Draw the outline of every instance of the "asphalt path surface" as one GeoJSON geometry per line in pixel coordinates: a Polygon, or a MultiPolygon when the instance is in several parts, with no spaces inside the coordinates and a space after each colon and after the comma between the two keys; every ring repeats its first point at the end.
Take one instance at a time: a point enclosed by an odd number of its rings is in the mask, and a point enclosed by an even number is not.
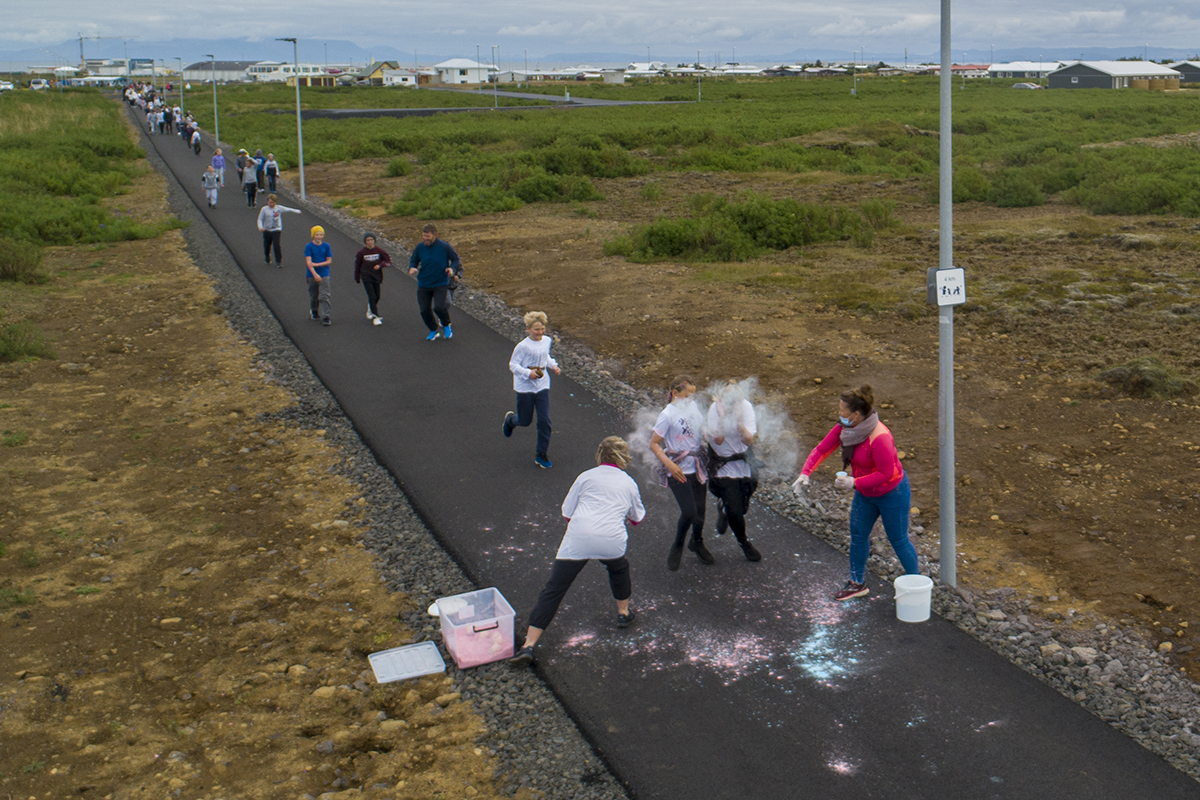
{"type": "MultiPolygon", "coordinates": [[[[847,558],[791,522],[755,506],[750,517],[752,539],[765,556],[760,564],[747,563],[731,537],[706,536],[718,563],[705,567],[689,552],[675,574],[664,567],[678,509],[642,467],[634,470],[648,510],[647,520],[630,533],[635,625],[620,631],[602,567],[586,568],[541,641],[539,671],[635,798],[1087,798],[1197,798],[1196,782],[940,618],[916,625],[897,621],[890,587],[870,576],[870,597],[840,604],[829,598],[847,575],[847,558]]],[[[519,631],[547,575],[564,528],[559,506],[576,474],[593,466],[596,444],[607,434],[629,435],[634,424],[565,376],[552,379],[552,470],[535,467],[533,428],[502,438],[501,421],[514,402],[507,362],[514,343],[453,308],[454,339],[428,342],[416,308],[414,282],[396,269],[383,281],[382,327],[365,320],[366,296],[352,281],[352,257],[361,244],[325,223],[334,254],[332,326],[309,320],[302,252],[309,227],[323,221],[309,213],[284,216],[284,267],[265,266],[255,215],[234,187],[235,169],[216,209],[207,209],[199,180],[212,146],[196,158],[178,136],[153,136],[144,141],[156,148],[383,465],[390,470],[430,527],[479,586],[498,586],[516,609],[519,631]]]]}

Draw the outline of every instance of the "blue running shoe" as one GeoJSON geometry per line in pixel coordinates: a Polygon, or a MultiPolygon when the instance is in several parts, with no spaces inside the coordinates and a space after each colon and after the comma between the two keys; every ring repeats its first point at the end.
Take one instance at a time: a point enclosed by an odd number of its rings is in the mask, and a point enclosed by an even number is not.
{"type": "Polygon", "coordinates": [[[503,435],[507,438],[511,437],[517,418],[516,412],[508,411],[504,417],[503,428],[503,435]]]}
{"type": "Polygon", "coordinates": [[[535,458],[535,464],[543,469],[550,469],[553,465],[546,455],[537,455],[535,458]]]}
{"type": "Polygon", "coordinates": [[[453,337],[452,327],[449,325],[445,325],[443,328],[443,332],[444,338],[448,340],[453,337]]]}
{"type": "Polygon", "coordinates": [[[429,333],[426,337],[426,341],[430,341],[431,342],[436,340],[440,335],[439,331],[435,330],[429,333]]]}

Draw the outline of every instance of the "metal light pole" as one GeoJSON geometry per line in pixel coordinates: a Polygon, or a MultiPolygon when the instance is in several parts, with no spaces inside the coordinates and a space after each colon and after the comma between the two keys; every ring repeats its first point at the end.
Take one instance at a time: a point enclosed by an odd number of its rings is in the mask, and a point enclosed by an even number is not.
{"type": "MultiPolygon", "coordinates": [[[[940,576],[943,585],[956,586],[956,508],[955,481],[953,304],[939,307],[939,539],[940,576]]],[[[951,0],[941,0],[941,34],[939,200],[939,271],[953,269],[953,199],[951,49],[951,0]]]]}
{"type": "Polygon", "coordinates": [[[990,85],[994,86],[994,43],[989,47],[991,47],[991,53],[989,67],[989,75],[990,85]]]}
{"type": "Polygon", "coordinates": [[[176,58],[179,63],[180,85],[180,103],[181,113],[186,114],[184,95],[184,84],[182,60],[180,56],[176,58]]]}
{"type": "Polygon", "coordinates": [[[966,69],[967,55],[964,51],[964,61],[963,65],[964,69],[963,68],[962,83],[960,89],[965,89],[966,69]]]}
{"type": "Polygon", "coordinates": [[[698,102],[702,102],[702,77],[701,73],[702,69],[700,61],[700,58],[702,51],[698,49],[697,54],[697,61],[696,65],[697,67],[698,89],[698,102]]]}
{"type": "Polygon", "coordinates": [[[213,103],[214,107],[214,128],[215,146],[220,147],[219,126],[219,121],[217,99],[217,86],[215,76],[215,54],[204,54],[211,59],[212,69],[213,103]]]}
{"type": "Polygon", "coordinates": [[[296,37],[276,38],[277,41],[285,41],[293,43],[294,49],[294,76],[296,91],[296,113],[299,159],[299,169],[300,191],[302,200],[306,199],[302,129],[302,124],[300,98],[300,75],[298,65],[298,45],[296,37]]]}
{"type": "Polygon", "coordinates": [[[482,92],[482,81],[479,81],[479,67],[481,66],[480,57],[480,45],[477,44],[477,58],[476,62],[477,66],[476,69],[477,89],[481,95],[482,92]]]}
{"type": "Polygon", "coordinates": [[[494,90],[494,107],[498,109],[498,85],[499,81],[498,60],[498,45],[493,45],[492,47],[493,67],[495,71],[493,86],[494,90]]]}

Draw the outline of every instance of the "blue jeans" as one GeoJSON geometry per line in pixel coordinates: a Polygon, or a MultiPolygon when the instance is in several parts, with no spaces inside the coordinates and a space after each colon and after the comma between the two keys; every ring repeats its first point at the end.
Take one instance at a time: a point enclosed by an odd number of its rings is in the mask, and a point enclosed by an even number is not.
{"type": "Polygon", "coordinates": [[[868,497],[856,491],[853,498],[849,521],[851,538],[850,547],[850,580],[861,584],[865,578],[865,570],[870,551],[870,534],[877,519],[881,518],[888,540],[907,574],[918,574],[918,557],[914,547],[908,537],[908,522],[911,503],[910,484],[906,475],[894,489],[879,497],[868,497]]]}
{"type": "Polygon", "coordinates": [[[551,434],[551,426],[549,396],[549,388],[535,393],[516,393],[516,414],[517,418],[512,427],[525,427],[531,424],[536,409],[537,416],[537,436],[536,455],[547,457],[551,434]]]}

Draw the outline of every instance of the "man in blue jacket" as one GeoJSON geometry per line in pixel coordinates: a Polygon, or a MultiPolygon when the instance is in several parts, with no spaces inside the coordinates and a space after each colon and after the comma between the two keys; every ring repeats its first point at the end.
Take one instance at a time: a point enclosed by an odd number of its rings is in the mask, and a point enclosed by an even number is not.
{"type": "Polygon", "coordinates": [[[438,238],[436,226],[430,222],[423,227],[421,242],[414,247],[410,259],[409,274],[417,276],[418,289],[417,294],[421,317],[430,332],[426,337],[426,341],[434,341],[442,335],[449,340],[453,335],[448,309],[448,293],[452,278],[461,271],[461,263],[458,255],[451,245],[438,238]]]}

